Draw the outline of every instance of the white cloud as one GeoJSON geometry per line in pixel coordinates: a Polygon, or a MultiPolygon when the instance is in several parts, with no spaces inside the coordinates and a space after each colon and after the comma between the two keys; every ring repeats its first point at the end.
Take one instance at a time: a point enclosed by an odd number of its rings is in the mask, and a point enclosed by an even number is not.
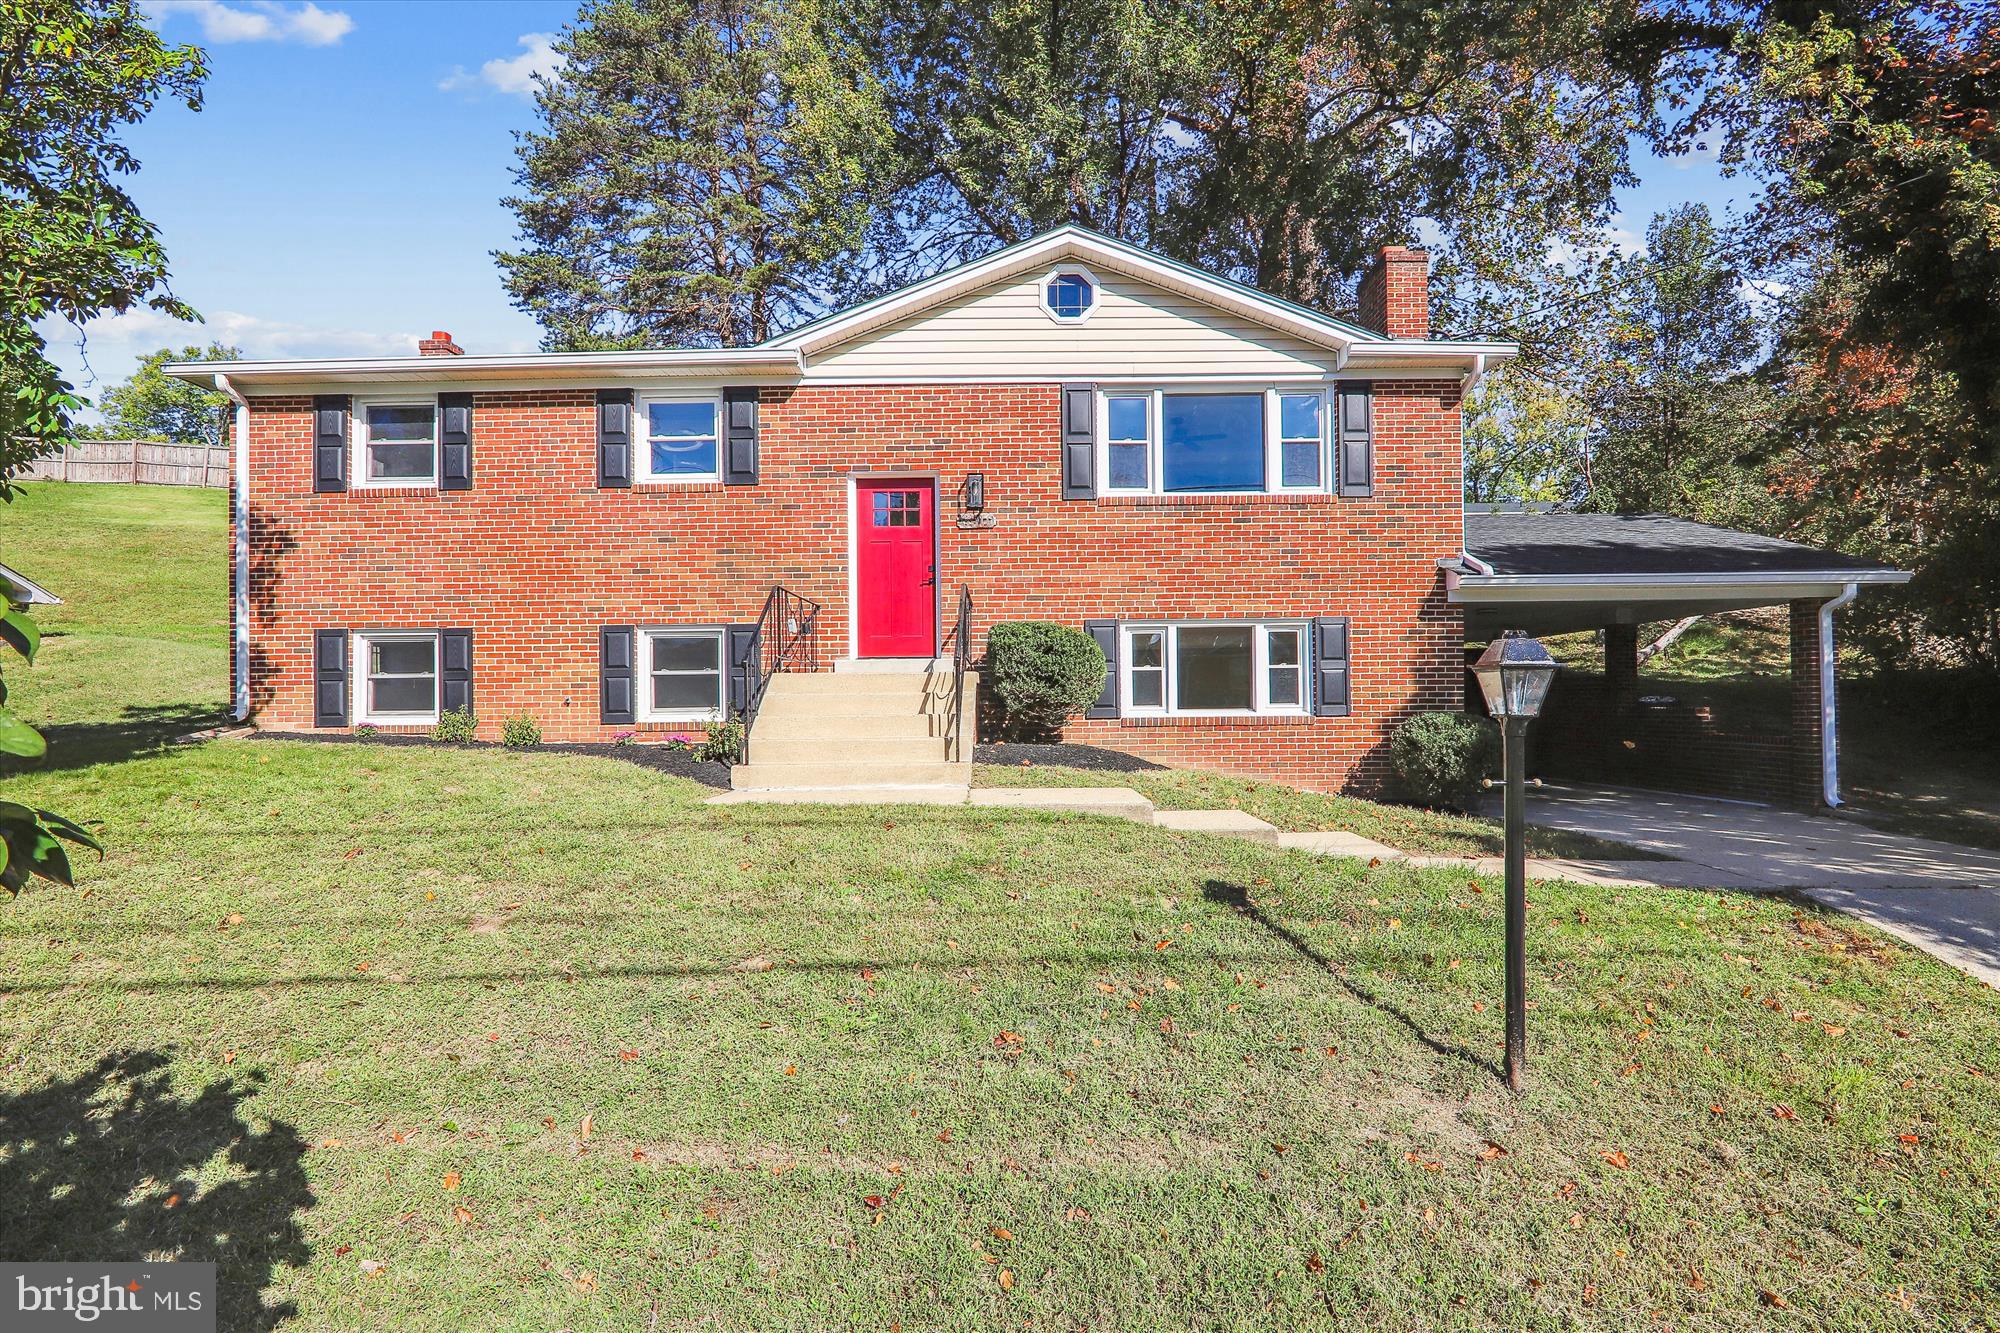
{"type": "Polygon", "coordinates": [[[266,41],[295,41],[314,46],[337,44],[354,26],[354,20],[344,11],[323,9],[311,0],[292,8],[273,0],[251,0],[247,5],[233,6],[218,0],[142,0],[141,8],[158,23],[163,24],[174,14],[188,15],[199,24],[204,40],[219,44],[266,41]]]}
{"type": "Polygon", "coordinates": [[[496,58],[485,62],[476,75],[457,65],[439,82],[439,88],[446,91],[460,91],[485,86],[499,92],[531,98],[538,89],[537,76],[553,81],[559,74],[565,62],[555,50],[553,33],[526,33],[518,38],[518,44],[524,48],[521,54],[510,58],[496,58]]]}

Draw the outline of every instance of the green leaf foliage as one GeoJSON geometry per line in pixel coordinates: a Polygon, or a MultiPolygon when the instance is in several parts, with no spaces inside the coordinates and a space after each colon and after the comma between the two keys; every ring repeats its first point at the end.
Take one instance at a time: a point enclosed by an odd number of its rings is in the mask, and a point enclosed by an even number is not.
{"type": "Polygon", "coordinates": [[[1434,711],[1415,714],[1398,725],[1391,737],[1390,758],[1401,792],[1406,798],[1428,806],[1465,810],[1475,809],[1481,790],[1480,781],[1494,771],[1500,752],[1500,736],[1492,720],[1461,712],[1434,711]]]}
{"type": "Polygon", "coordinates": [[[1104,686],[1108,665],[1105,655],[1091,636],[1077,629],[1045,620],[995,623],[988,635],[983,680],[989,684],[1003,707],[1009,730],[1025,736],[1036,736],[1057,730],[1065,719],[1080,713],[1097,699],[1104,686]]]}
{"type": "Polygon", "coordinates": [[[0,639],[32,664],[40,646],[40,633],[25,611],[11,608],[4,613],[0,613],[0,639]]]}
{"type": "Polygon", "coordinates": [[[190,344],[177,348],[162,348],[143,356],[134,372],[125,380],[107,390],[100,405],[106,417],[105,433],[116,438],[154,440],[214,446],[222,442],[224,415],[230,400],[219,392],[164,375],[162,367],[169,362],[238,360],[244,355],[241,348],[214,341],[206,346],[190,344]]]}
{"type": "Polygon", "coordinates": [[[40,759],[46,752],[46,741],[36,729],[23,722],[9,711],[0,708],[0,754],[7,754],[28,759],[40,759]]]}

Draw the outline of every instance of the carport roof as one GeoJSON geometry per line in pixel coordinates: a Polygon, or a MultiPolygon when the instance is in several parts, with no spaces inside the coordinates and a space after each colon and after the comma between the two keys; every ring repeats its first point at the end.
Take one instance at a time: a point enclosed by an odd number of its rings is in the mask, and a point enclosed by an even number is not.
{"type": "Polygon", "coordinates": [[[1538,634],[1657,620],[1840,596],[1849,585],[1903,583],[1910,574],[1875,562],[1765,536],[1659,515],[1581,514],[1515,509],[1467,508],[1463,554],[1442,561],[1449,600],[1463,608],[1468,639],[1485,638],[1510,627],[1538,634]]]}
{"type": "Polygon", "coordinates": [[[1739,576],[1821,574],[1896,576],[1900,571],[1863,559],[1775,538],[1657,514],[1625,515],[1468,509],[1465,516],[1466,550],[1491,566],[1496,576],[1564,576],[1725,574],[1739,576]]]}

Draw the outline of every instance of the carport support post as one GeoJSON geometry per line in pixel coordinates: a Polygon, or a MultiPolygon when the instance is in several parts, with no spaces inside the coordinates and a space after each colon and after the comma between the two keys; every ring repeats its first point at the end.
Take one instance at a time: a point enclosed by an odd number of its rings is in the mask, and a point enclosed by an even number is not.
{"type": "Polygon", "coordinates": [[[1519,1092],[1523,1086],[1525,1055],[1525,754],[1528,717],[1509,716],[1502,720],[1503,739],[1506,943],[1505,948],[1506,1023],[1505,1078],[1510,1089],[1519,1092]]]}

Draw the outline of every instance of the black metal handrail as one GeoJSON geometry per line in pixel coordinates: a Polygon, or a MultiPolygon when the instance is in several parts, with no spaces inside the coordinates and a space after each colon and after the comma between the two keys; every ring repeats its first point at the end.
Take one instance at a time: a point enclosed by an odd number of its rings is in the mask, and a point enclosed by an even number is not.
{"type": "Polygon", "coordinates": [[[950,709],[945,734],[947,758],[953,762],[965,762],[962,721],[964,678],[973,661],[970,644],[973,604],[969,588],[962,583],[953,637],[953,674],[950,709]]]}
{"type": "Polygon", "coordinates": [[[771,677],[785,670],[812,672],[818,670],[817,620],[822,606],[780,585],[772,586],[751,637],[734,668],[738,679],[731,695],[740,702],[737,711],[744,731],[739,759],[749,763],[751,732],[771,677]]]}

